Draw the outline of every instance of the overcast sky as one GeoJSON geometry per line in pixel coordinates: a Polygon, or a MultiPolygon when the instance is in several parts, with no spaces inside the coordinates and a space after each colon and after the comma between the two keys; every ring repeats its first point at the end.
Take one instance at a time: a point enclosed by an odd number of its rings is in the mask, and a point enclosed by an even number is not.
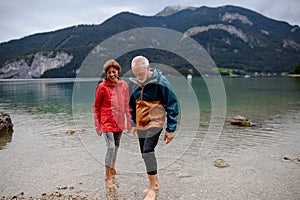
{"type": "Polygon", "coordinates": [[[41,0],[0,0],[0,43],[14,39],[18,39],[36,33],[52,31],[80,24],[99,24],[116,14],[123,11],[129,11],[137,14],[151,16],[156,14],[162,10],[167,6],[173,5],[190,6],[198,7],[203,6],[216,7],[226,5],[234,5],[239,6],[253,10],[271,18],[282,21],[286,21],[292,25],[300,25],[300,0],[213,0],[126,0],[41,0]]]}

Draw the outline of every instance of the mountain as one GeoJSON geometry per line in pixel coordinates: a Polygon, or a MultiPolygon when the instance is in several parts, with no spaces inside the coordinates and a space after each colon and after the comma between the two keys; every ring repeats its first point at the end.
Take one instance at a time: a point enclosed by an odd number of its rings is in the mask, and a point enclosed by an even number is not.
{"type": "Polygon", "coordinates": [[[156,16],[169,16],[176,13],[177,12],[178,12],[185,9],[194,10],[198,8],[194,7],[184,7],[177,5],[175,6],[170,6],[166,7],[160,12],[155,15],[156,16]]]}
{"type": "MultiPolygon", "coordinates": [[[[198,8],[190,7],[186,8],[174,7],[170,7],[166,8],[161,12],[154,16],[143,16],[127,12],[120,13],[108,19],[100,25],[81,25],[70,27],[56,31],[31,35],[18,40],[14,40],[0,44],[0,78],[28,78],[51,77],[75,77],[80,66],[90,51],[94,49],[99,43],[112,36],[123,31],[141,27],[160,27],[175,30],[186,34],[201,44],[207,51],[213,59],[219,68],[230,68],[243,70],[247,72],[287,72],[292,70],[294,65],[300,61],[300,30],[299,26],[292,26],[286,22],[273,20],[253,11],[244,8],[232,6],[224,6],[215,8],[211,8],[203,6],[198,8]]],[[[144,50],[146,55],[150,58],[155,58],[155,63],[172,58],[176,61],[175,68],[182,73],[188,73],[188,64],[173,55],[163,52],[144,50]]],[[[121,56],[118,60],[124,66],[129,68],[130,64],[130,60],[129,56],[121,56]]],[[[132,56],[137,52],[131,52],[132,56]]]]}

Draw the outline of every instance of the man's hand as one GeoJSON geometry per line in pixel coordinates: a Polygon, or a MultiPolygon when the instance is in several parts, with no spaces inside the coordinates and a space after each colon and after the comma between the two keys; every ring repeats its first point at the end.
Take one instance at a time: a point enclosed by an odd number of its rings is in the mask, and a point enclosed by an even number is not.
{"type": "Polygon", "coordinates": [[[138,137],[137,128],[136,127],[132,127],[132,130],[131,130],[133,133],[134,137],[138,137]]]}
{"type": "Polygon", "coordinates": [[[138,133],[136,128],[134,129],[133,130],[133,135],[138,138],[138,133]]]}
{"type": "Polygon", "coordinates": [[[172,132],[166,132],[164,136],[164,140],[166,141],[166,144],[168,144],[172,141],[174,137],[172,132]]]}
{"type": "Polygon", "coordinates": [[[101,132],[97,132],[98,137],[99,136],[102,136],[102,132],[100,131],[101,132]]]}

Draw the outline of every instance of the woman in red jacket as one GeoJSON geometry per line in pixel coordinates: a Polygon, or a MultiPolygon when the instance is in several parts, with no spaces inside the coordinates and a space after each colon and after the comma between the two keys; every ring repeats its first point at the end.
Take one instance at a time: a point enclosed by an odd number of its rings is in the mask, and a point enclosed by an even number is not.
{"type": "Polygon", "coordinates": [[[103,69],[105,74],[105,78],[97,87],[96,91],[96,95],[94,103],[94,118],[95,128],[98,135],[101,136],[102,134],[106,141],[107,150],[105,159],[106,175],[105,182],[106,180],[106,185],[110,188],[115,188],[116,186],[112,181],[110,175],[112,174],[116,174],[115,165],[117,153],[119,147],[121,136],[123,130],[131,130],[130,120],[129,101],[129,88],[127,83],[119,78],[121,70],[119,63],[114,60],[109,60],[104,64],[103,69]]]}

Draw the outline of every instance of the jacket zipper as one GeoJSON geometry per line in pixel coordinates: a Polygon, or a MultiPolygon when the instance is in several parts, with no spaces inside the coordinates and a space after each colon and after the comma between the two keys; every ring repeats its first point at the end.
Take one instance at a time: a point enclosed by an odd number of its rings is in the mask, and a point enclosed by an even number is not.
{"type": "MultiPolygon", "coordinates": [[[[118,90],[118,86],[116,83],[116,93],[118,102],[120,102],[119,96],[118,92],[119,94],[118,90]]],[[[118,127],[119,119],[119,114],[117,114],[117,119],[116,124],[118,127]]],[[[120,105],[118,105],[118,113],[120,113],[120,105]]]]}

